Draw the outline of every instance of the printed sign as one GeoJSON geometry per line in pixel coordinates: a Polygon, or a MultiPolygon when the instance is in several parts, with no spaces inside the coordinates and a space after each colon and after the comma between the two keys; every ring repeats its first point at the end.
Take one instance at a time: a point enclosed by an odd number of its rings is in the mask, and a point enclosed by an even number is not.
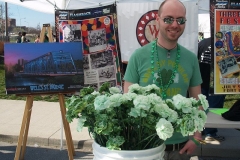
{"type": "Polygon", "coordinates": [[[213,81],[214,87],[214,94],[239,94],[240,90],[240,44],[240,28],[239,24],[240,20],[240,10],[235,8],[238,7],[238,3],[233,1],[222,1],[212,1],[210,6],[211,12],[211,22],[213,34],[212,37],[212,41],[214,60],[214,83],[213,81]]]}
{"type": "Polygon", "coordinates": [[[78,42],[74,43],[70,43],[9,43],[5,43],[4,50],[5,77],[6,89],[6,94],[19,94],[50,93],[58,93],[73,92],[78,91],[82,88],[84,84],[83,65],[82,44],[78,42]]]}
{"type": "Polygon", "coordinates": [[[59,37],[58,38],[59,42],[65,42],[63,43],[79,41],[82,42],[83,61],[84,75],[84,86],[92,86],[97,90],[103,82],[109,82],[113,86],[121,86],[121,76],[120,71],[118,50],[117,39],[116,12],[116,5],[109,5],[102,7],[88,9],[70,10],[57,10],[55,14],[58,21],[58,26],[57,28],[59,37]]]}

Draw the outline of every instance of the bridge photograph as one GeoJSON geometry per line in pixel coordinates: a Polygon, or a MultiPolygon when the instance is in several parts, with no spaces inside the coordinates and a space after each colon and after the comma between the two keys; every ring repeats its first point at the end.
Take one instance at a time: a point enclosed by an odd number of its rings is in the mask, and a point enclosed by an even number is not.
{"type": "Polygon", "coordinates": [[[84,84],[83,66],[82,43],[80,42],[74,42],[72,43],[37,43],[5,44],[5,67],[6,87],[7,93],[11,94],[18,93],[40,92],[77,90],[81,89],[84,84]]]}

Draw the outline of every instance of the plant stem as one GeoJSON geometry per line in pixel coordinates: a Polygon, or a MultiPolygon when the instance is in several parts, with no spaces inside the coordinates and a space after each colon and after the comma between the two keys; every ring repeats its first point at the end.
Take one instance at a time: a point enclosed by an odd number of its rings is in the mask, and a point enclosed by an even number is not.
{"type": "Polygon", "coordinates": [[[143,142],[149,138],[152,137],[153,137],[158,133],[155,133],[151,135],[140,141],[135,145],[134,144],[133,148],[139,144],[143,142]]]}

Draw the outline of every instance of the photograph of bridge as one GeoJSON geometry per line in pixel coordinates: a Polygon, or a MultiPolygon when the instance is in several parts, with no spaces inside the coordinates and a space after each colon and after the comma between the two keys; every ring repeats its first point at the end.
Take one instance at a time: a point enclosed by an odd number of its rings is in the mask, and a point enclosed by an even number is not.
{"type": "Polygon", "coordinates": [[[84,83],[83,65],[82,44],[81,42],[72,42],[70,43],[20,43],[12,44],[14,43],[5,44],[4,48],[5,52],[4,54],[5,74],[6,88],[7,94],[14,94],[37,93],[79,91],[83,87],[84,83]]]}

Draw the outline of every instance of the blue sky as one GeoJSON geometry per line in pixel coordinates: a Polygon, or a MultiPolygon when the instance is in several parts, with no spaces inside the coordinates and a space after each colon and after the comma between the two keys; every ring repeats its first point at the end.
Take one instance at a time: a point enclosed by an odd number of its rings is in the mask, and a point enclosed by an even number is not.
{"type": "MultiPolygon", "coordinates": [[[[8,14],[10,18],[12,18],[16,19],[16,25],[19,26],[20,26],[20,18],[21,20],[21,26],[32,27],[36,28],[39,23],[40,23],[40,27],[42,27],[42,24],[50,23],[52,27],[54,25],[55,27],[54,20],[55,22],[54,14],[47,13],[43,12],[40,12],[33,10],[17,5],[11,3],[7,3],[8,7],[8,14]]],[[[1,0],[0,0],[0,4],[4,5],[3,6],[4,9],[5,7],[5,2],[1,0]]]]}

